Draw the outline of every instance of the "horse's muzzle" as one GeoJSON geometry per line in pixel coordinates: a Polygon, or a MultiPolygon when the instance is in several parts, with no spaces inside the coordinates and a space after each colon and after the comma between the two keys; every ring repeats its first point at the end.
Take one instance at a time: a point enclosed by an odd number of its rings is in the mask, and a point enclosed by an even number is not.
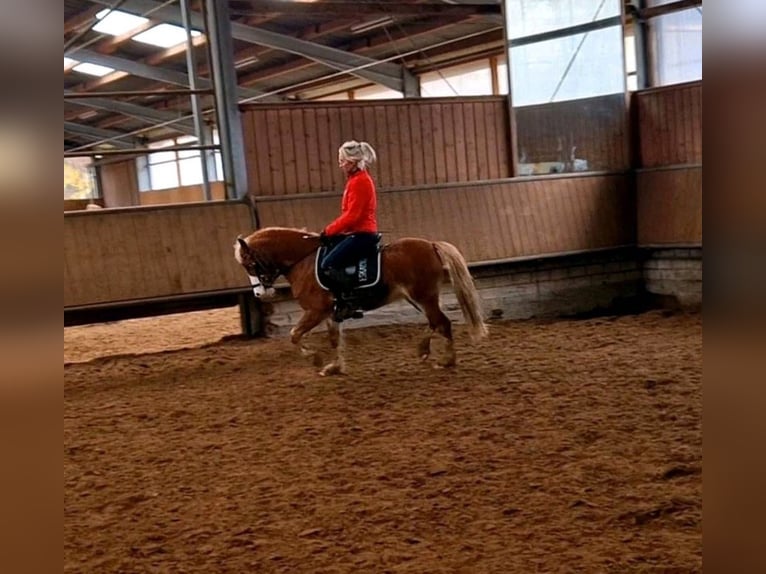
{"type": "Polygon", "coordinates": [[[267,287],[262,283],[258,277],[250,275],[248,276],[253,287],[253,292],[254,296],[258,299],[268,299],[274,296],[275,290],[272,286],[267,287]]]}

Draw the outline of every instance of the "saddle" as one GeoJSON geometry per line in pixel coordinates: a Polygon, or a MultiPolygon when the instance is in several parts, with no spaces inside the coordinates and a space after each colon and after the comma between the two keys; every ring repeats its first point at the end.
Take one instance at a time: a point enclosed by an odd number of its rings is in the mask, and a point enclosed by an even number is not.
{"type": "Polygon", "coordinates": [[[349,265],[342,269],[337,270],[331,269],[324,272],[321,268],[321,263],[329,251],[334,247],[335,243],[320,246],[315,259],[315,275],[318,283],[323,289],[335,292],[346,292],[374,287],[380,282],[381,274],[381,251],[380,246],[381,234],[377,234],[375,245],[365,253],[361,253],[359,259],[353,265],[349,265]]]}
{"type": "Polygon", "coordinates": [[[378,234],[374,245],[365,253],[361,253],[357,261],[353,264],[341,269],[322,270],[321,263],[327,254],[334,246],[335,242],[319,247],[315,261],[315,274],[318,284],[325,290],[332,291],[335,296],[334,317],[337,322],[352,318],[362,318],[363,314],[359,309],[370,309],[375,307],[381,299],[381,294],[385,289],[381,282],[381,252],[380,243],[381,235],[378,234]]]}

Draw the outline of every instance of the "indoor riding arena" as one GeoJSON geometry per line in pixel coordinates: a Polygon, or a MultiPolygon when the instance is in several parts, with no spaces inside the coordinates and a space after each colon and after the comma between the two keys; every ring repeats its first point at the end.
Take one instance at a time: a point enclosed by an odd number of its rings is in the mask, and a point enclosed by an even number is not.
{"type": "Polygon", "coordinates": [[[236,0],[66,0],[64,24],[64,571],[73,573],[154,572],[361,573],[702,572],[702,144],[701,1],[622,0],[236,0]],[[294,228],[310,238],[339,216],[346,178],[338,163],[338,147],[349,139],[371,143],[378,155],[369,172],[375,182],[384,278],[392,243],[413,237],[458,248],[468,267],[487,334],[475,328],[461,286],[446,271],[439,304],[452,326],[452,342],[407,300],[396,301],[337,324],[327,320],[297,342],[295,330],[309,312],[288,262],[269,292],[263,266],[248,268],[234,257],[237,239],[268,228],[294,228]]]}

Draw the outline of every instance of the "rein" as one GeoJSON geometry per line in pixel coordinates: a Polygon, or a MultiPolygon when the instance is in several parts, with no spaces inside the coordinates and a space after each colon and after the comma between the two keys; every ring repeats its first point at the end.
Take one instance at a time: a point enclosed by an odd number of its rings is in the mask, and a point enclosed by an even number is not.
{"type": "MultiPolygon", "coordinates": [[[[311,256],[321,247],[319,246],[308,252],[302,257],[290,265],[285,266],[275,265],[271,260],[259,255],[253,251],[253,255],[257,263],[265,270],[273,270],[275,274],[275,278],[281,275],[285,276],[297,265],[310,256],[311,256]]],[[[312,235],[305,235],[303,239],[311,239],[316,237],[312,235]]]]}

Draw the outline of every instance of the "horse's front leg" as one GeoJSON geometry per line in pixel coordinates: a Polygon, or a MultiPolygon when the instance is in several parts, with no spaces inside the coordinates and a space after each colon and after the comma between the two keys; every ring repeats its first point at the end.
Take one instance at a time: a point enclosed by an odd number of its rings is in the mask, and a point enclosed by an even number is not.
{"type": "Polygon", "coordinates": [[[335,359],[323,367],[319,374],[323,376],[345,373],[344,344],[344,336],[341,324],[338,323],[329,317],[326,322],[328,331],[328,335],[331,348],[335,351],[335,359]]]}
{"type": "Polygon", "coordinates": [[[303,336],[319,324],[328,313],[324,310],[311,309],[306,311],[295,326],[290,331],[291,342],[298,346],[303,356],[311,358],[315,366],[321,366],[322,362],[322,358],[317,351],[306,346],[302,340],[303,336]]]}

